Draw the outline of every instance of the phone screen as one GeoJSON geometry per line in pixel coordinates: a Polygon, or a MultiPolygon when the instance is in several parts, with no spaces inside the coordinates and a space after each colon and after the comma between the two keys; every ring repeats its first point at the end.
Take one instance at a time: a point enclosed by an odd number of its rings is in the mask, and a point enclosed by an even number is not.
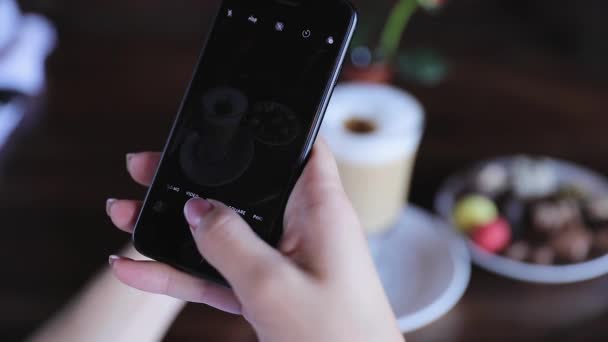
{"type": "Polygon", "coordinates": [[[280,238],[283,212],[290,191],[301,170],[309,143],[315,136],[326,100],[352,30],[354,15],[352,8],[342,1],[274,1],[228,0],[223,3],[198,65],[167,146],[153,185],[149,192],[136,228],[135,243],[139,250],[150,257],[176,266],[191,273],[218,278],[218,274],[202,259],[196,248],[183,215],[183,206],[192,196],[219,200],[233,208],[263,238],[273,245],[280,238]]]}

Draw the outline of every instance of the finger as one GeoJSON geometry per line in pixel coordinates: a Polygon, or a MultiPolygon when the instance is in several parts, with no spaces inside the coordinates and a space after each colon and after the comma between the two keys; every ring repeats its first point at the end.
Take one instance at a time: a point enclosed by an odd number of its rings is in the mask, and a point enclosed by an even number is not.
{"type": "Polygon", "coordinates": [[[144,152],[140,153],[135,153],[127,154],[126,159],[127,169],[132,178],[138,183],[145,186],[149,186],[152,182],[157,168],[159,164],[161,156],[160,152],[144,152]]]}
{"type": "Polygon", "coordinates": [[[190,226],[198,248],[203,257],[223,275],[238,293],[255,291],[258,285],[262,286],[271,276],[281,273],[282,266],[287,265],[281,255],[258,237],[242,218],[233,210],[220,202],[198,198],[190,200],[184,208],[186,218],[190,226]]]}
{"type": "Polygon", "coordinates": [[[288,204],[287,213],[293,207],[304,207],[320,205],[337,197],[343,198],[343,190],[336,162],[328,146],[323,139],[319,139],[311,152],[310,158],[302,174],[294,187],[293,193],[288,204]]]}
{"type": "MultiPolygon", "coordinates": [[[[343,190],[336,162],[328,146],[323,140],[319,139],[312,150],[310,158],[295,186],[287,204],[284,220],[285,236],[281,244],[281,250],[285,253],[294,248],[297,235],[288,232],[293,229],[300,229],[308,218],[313,218],[319,216],[333,217],[345,214],[342,210],[349,209],[350,204],[343,190]]],[[[312,223],[307,225],[309,227],[313,227],[312,223]]],[[[322,230],[327,227],[317,227],[322,230]]],[[[314,235],[319,235],[315,232],[310,232],[314,235]]]]}
{"type": "Polygon", "coordinates": [[[152,261],[136,261],[121,257],[111,256],[110,261],[113,273],[120,281],[127,285],[146,292],[165,295],[191,302],[206,304],[223,311],[235,314],[241,314],[241,306],[233,292],[229,289],[188,275],[172,268],[164,264],[152,261]]]}
{"type": "Polygon", "coordinates": [[[308,167],[303,175],[303,179],[305,180],[309,178],[319,177],[328,182],[340,184],[340,178],[336,161],[328,145],[322,137],[319,137],[311,152],[311,157],[308,163],[308,167]]]}
{"type": "Polygon", "coordinates": [[[106,211],[115,226],[121,230],[130,233],[132,233],[138,216],[141,209],[142,201],[109,199],[106,203],[106,211]]]}
{"type": "Polygon", "coordinates": [[[320,275],[324,275],[332,272],[332,267],[344,258],[348,258],[352,247],[359,249],[363,248],[365,241],[364,235],[355,213],[342,186],[336,162],[328,146],[323,140],[319,139],[314,147],[308,162],[290,197],[286,210],[284,222],[285,233],[279,246],[279,250],[304,268],[320,275]]]}

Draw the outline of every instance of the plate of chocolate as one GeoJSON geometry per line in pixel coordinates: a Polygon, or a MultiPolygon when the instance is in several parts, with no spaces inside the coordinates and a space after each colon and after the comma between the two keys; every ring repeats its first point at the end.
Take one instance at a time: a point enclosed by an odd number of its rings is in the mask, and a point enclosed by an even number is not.
{"type": "Polygon", "coordinates": [[[480,163],[465,171],[448,178],[442,186],[435,200],[435,206],[438,213],[450,222],[466,239],[474,263],[487,270],[510,278],[537,283],[571,283],[595,278],[608,273],[608,180],[595,172],[569,162],[545,157],[513,156],[498,158],[480,163]]]}

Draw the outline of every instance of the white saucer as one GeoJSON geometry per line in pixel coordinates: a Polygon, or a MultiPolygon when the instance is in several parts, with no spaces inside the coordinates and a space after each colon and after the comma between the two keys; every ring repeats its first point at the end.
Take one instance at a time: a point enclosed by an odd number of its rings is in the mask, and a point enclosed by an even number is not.
{"type": "Polygon", "coordinates": [[[369,245],[388,298],[397,317],[399,326],[402,332],[410,332],[433,322],[453,308],[462,296],[469,282],[471,269],[470,258],[465,243],[449,230],[444,222],[421,209],[410,205],[404,211],[396,226],[389,231],[369,238],[369,245]]]}

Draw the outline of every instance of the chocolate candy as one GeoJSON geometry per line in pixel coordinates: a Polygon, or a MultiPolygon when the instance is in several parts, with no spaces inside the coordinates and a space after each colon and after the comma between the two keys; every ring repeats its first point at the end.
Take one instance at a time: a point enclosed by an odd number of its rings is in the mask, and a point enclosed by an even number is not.
{"type": "Polygon", "coordinates": [[[524,241],[518,241],[509,246],[505,253],[508,258],[513,259],[519,261],[524,261],[528,259],[531,252],[531,247],[528,242],[524,241]]]}
{"type": "Polygon", "coordinates": [[[499,163],[490,163],[482,168],[476,175],[474,179],[476,190],[481,193],[493,197],[506,190],[509,181],[507,169],[499,163]]]}
{"type": "Polygon", "coordinates": [[[541,246],[533,249],[530,256],[530,261],[536,264],[545,265],[549,265],[554,264],[556,257],[556,253],[551,247],[547,246],[541,246]]]}
{"type": "Polygon", "coordinates": [[[478,195],[469,195],[464,197],[457,203],[453,214],[455,223],[463,232],[468,233],[472,231],[477,227],[488,224],[495,220],[498,216],[498,210],[495,204],[491,200],[486,197],[478,195]]]}
{"type": "Polygon", "coordinates": [[[591,250],[593,239],[591,232],[582,227],[577,228],[570,228],[558,234],[550,240],[550,245],[559,259],[567,263],[575,263],[584,261],[588,256],[591,250]]]}
{"type": "Polygon", "coordinates": [[[569,226],[575,224],[579,224],[581,220],[580,209],[576,201],[566,199],[555,201],[556,202],[548,201],[540,202],[533,206],[531,213],[532,222],[533,226],[538,232],[550,234],[556,233],[569,226]]]}
{"type": "Polygon", "coordinates": [[[500,218],[486,225],[478,227],[471,235],[472,241],[481,248],[491,253],[497,253],[503,251],[508,246],[511,241],[511,229],[507,221],[501,218],[500,218]]]}
{"type": "Polygon", "coordinates": [[[583,201],[587,199],[588,195],[585,190],[573,184],[565,184],[560,187],[556,195],[558,198],[565,199],[571,199],[577,201],[583,201]]]}
{"type": "Polygon", "coordinates": [[[592,224],[601,225],[608,224],[608,197],[604,197],[606,198],[601,198],[592,200],[588,202],[585,208],[585,211],[589,220],[592,224]]]}
{"type": "Polygon", "coordinates": [[[593,247],[601,254],[605,254],[608,253],[608,228],[604,228],[596,232],[595,234],[593,243],[593,247]]]}
{"type": "Polygon", "coordinates": [[[513,192],[519,197],[525,199],[541,198],[557,191],[558,181],[555,170],[552,166],[549,161],[541,159],[537,160],[526,157],[518,157],[513,162],[511,166],[512,182],[513,192]]]}

